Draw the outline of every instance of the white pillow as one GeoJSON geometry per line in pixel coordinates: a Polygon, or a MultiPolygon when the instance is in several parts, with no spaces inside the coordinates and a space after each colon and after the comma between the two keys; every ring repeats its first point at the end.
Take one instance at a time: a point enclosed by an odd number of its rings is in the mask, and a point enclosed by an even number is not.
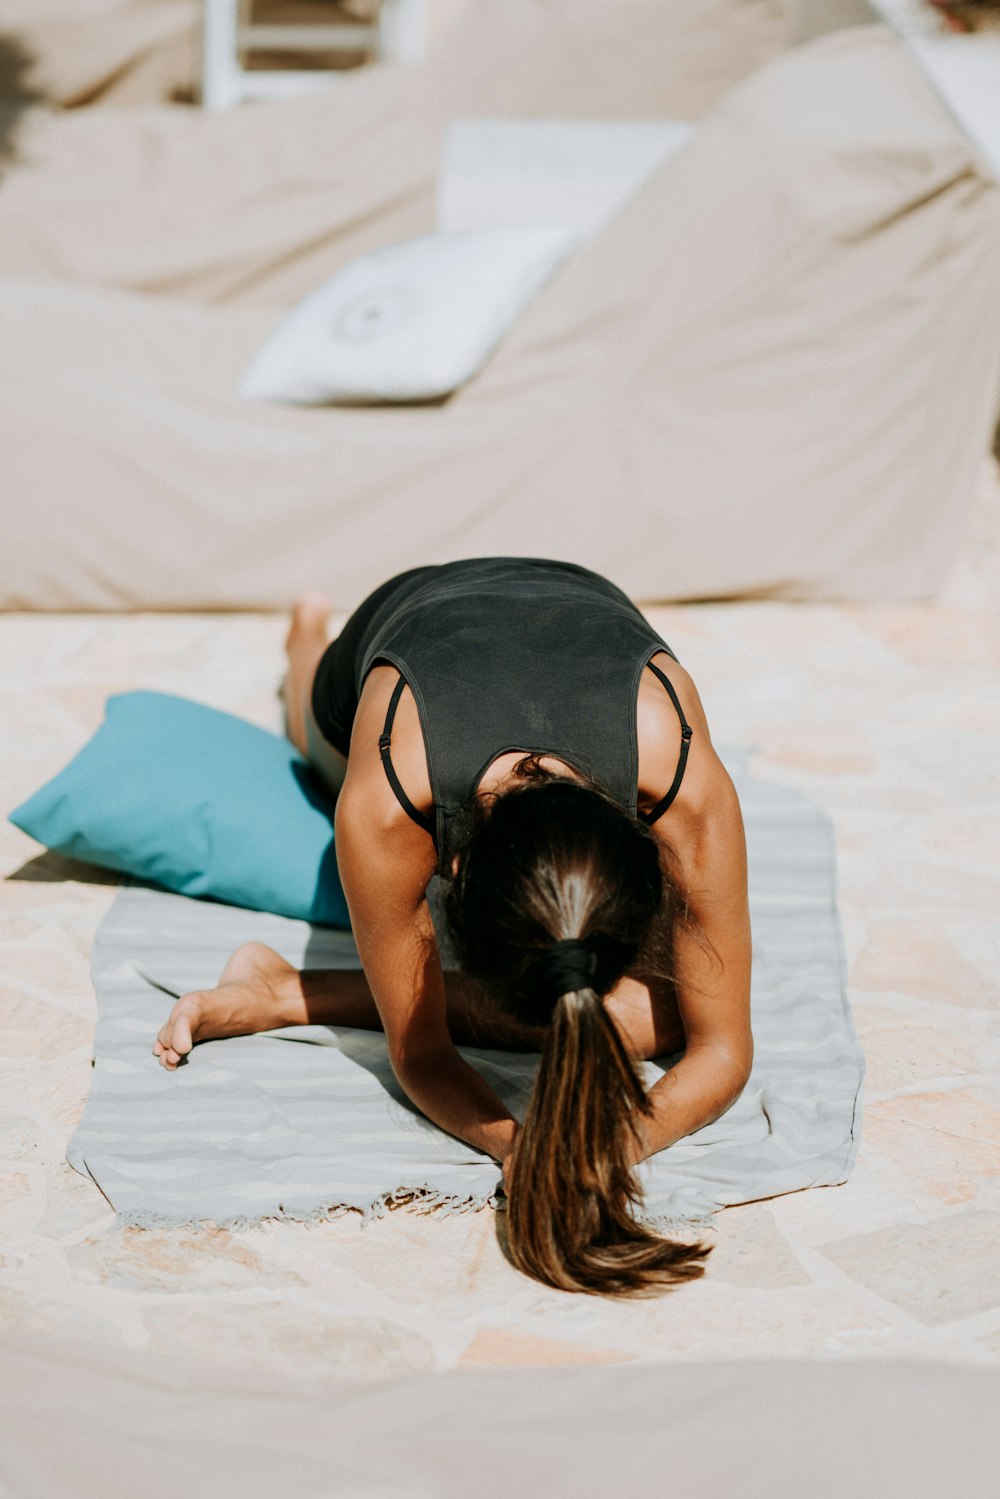
{"type": "Polygon", "coordinates": [[[662,164],[694,135],[696,126],[684,121],[620,121],[461,119],[452,124],[447,132],[437,184],[437,228],[449,232],[517,225],[558,223],[576,229],[588,239],[599,232],[662,164]]]}
{"type": "Polygon", "coordinates": [[[299,404],[409,402],[440,398],[473,377],[518,316],[576,244],[579,236],[567,228],[535,226],[427,236],[374,251],[353,262],[300,303],[261,346],[239,383],[238,392],[244,399],[281,401],[299,404]]]}

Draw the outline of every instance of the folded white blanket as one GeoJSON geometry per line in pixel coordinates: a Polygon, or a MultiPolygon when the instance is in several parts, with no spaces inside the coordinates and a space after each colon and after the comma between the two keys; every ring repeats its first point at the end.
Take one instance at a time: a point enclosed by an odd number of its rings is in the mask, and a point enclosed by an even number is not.
{"type": "Polygon", "coordinates": [[[605,121],[464,119],[455,122],[447,131],[437,183],[436,218],[439,231],[456,232],[526,226],[557,226],[577,231],[581,237],[591,238],[612,219],[653,173],[693,135],[696,126],[684,121],[605,121]]]}

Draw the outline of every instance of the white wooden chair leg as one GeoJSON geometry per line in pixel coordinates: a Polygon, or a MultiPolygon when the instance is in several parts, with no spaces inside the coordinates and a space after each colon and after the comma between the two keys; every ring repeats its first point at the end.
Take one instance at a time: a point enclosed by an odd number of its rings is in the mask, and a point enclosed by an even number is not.
{"type": "Polygon", "coordinates": [[[240,100],[241,95],[240,72],[237,41],[239,21],[237,0],[203,0],[201,95],[202,108],[217,112],[227,110],[240,100]]]}
{"type": "Polygon", "coordinates": [[[380,55],[384,60],[407,65],[415,65],[423,61],[426,53],[426,37],[427,31],[426,0],[383,0],[379,17],[380,55]]]}

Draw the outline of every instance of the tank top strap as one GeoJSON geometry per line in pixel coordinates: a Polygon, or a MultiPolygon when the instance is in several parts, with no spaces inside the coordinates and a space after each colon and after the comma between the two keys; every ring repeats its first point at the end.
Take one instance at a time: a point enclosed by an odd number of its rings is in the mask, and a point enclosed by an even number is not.
{"type": "Polygon", "coordinates": [[[681,726],[681,743],[677,767],[672,783],[665,794],[648,813],[640,814],[643,821],[651,826],[658,820],[674,801],[680,789],[685,772],[693,730],[686,720],[678,695],[668,677],[651,659],[646,664],[665,688],[677,712],[681,726]]]}
{"type": "Polygon", "coordinates": [[[399,779],[391,760],[391,733],[399,703],[406,684],[404,676],[400,673],[389,702],[384,727],[378,743],[381,760],[386,776],[398,802],[409,817],[433,837],[436,829],[436,823],[418,810],[408,796],[399,779]]]}

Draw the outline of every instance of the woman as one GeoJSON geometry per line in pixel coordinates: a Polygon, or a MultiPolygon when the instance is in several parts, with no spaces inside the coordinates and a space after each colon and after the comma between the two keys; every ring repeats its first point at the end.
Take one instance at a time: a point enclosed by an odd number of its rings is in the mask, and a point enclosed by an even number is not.
{"type": "Polygon", "coordinates": [[[390,580],[361,605],[332,644],[326,640],[327,601],[308,595],[293,611],[285,692],[289,735],[336,795],[336,854],[364,973],[298,972],[268,948],[248,943],[231,958],[216,989],[180,998],[152,1050],[168,1070],[199,1040],[307,1022],[383,1028],[400,1086],[432,1121],[501,1162],[508,1199],[508,1240],[514,1264],[548,1284],[573,1290],[632,1295],[702,1273],[703,1248],[664,1241],[635,1222],[635,1163],[720,1116],[748,1081],[752,1057],[749,1005],[750,941],[742,820],[734,787],[714,751],[695,685],[656,633],[615,585],[581,568],[558,562],[498,558],[420,568],[390,580]],[[542,1051],[527,1118],[519,1124],[455,1046],[464,1042],[542,1051]],[[447,881],[446,911],[463,972],[443,974],[425,894],[434,872],[447,881]],[[683,1048],[684,1056],[646,1095],[634,1062],[683,1048]]]}

